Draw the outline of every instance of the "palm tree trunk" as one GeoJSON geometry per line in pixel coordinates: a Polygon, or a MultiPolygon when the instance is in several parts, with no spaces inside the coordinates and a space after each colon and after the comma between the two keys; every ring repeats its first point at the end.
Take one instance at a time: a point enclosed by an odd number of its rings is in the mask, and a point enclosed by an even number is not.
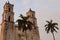
{"type": "Polygon", "coordinates": [[[26,40],[27,40],[27,34],[25,30],[25,32],[26,40]]]}
{"type": "Polygon", "coordinates": [[[53,40],[55,40],[54,32],[53,34],[52,32],[53,38],[53,40]]]}

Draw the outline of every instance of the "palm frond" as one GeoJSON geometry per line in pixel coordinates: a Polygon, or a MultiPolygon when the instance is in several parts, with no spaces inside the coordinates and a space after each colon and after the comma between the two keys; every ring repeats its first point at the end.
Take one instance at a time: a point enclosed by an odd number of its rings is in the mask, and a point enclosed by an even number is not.
{"type": "Polygon", "coordinates": [[[27,23],[33,25],[33,23],[29,21],[27,21],[27,23]]]}
{"type": "Polygon", "coordinates": [[[15,22],[18,22],[18,28],[20,31],[24,22],[22,21],[24,20],[19,19],[15,22]]]}
{"type": "Polygon", "coordinates": [[[47,21],[45,22],[49,23],[51,22],[47,21]]]}
{"type": "Polygon", "coordinates": [[[32,30],[32,27],[33,23],[29,21],[27,21],[27,26],[29,27],[26,27],[30,30],[32,30]]]}
{"type": "Polygon", "coordinates": [[[26,20],[25,15],[24,17],[21,13],[20,16],[18,17],[20,17],[24,20],[26,20]]]}
{"type": "Polygon", "coordinates": [[[27,20],[30,16],[28,16],[24,18],[27,20]]]}
{"type": "Polygon", "coordinates": [[[43,27],[47,27],[49,25],[47,24],[43,27]]]}
{"type": "Polygon", "coordinates": [[[56,29],[53,29],[53,31],[57,32],[56,29]]]}
{"type": "Polygon", "coordinates": [[[48,27],[46,27],[45,30],[46,32],[48,29],[48,27]]]}
{"type": "Polygon", "coordinates": [[[50,27],[48,27],[47,32],[48,34],[50,30],[50,27]]]}
{"type": "Polygon", "coordinates": [[[53,29],[51,27],[51,33],[53,33],[53,29]]]}
{"type": "Polygon", "coordinates": [[[53,27],[55,25],[58,25],[58,23],[52,23],[53,27]]]}
{"type": "Polygon", "coordinates": [[[51,24],[53,20],[50,20],[51,24]]]}
{"type": "Polygon", "coordinates": [[[55,26],[54,26],[58,31],[59,29],[59,28],[55,26]]]}
{"type": "Polygon", "coordinates": [[[19,17],[23,18],[23,15],[21,13],[19,17]]]}

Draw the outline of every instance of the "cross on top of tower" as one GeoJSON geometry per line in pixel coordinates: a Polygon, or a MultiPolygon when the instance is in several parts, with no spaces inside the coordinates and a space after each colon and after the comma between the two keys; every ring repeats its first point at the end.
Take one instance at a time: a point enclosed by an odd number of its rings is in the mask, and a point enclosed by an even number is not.
{"type": "Polygon", "coordinates": [[[5,4],[10,4],[9,0],[8,2],[7,0],[5,4]]]}
{"type": "Polygon", "coordinates": [[[36,12],[32,10],[31,9],[30,7],[29,12],[36,12]]]}
{"type": "Polygon", "coordinates": [[[15,6],[12,4],[8,1],[7,0],[4,6],[4,7],[7,6],[15,6]]]}
{"type": "Polygon", "coordinates": [[[9,0],[8,3],[10,4],[9,0]]]}
{"type": "Polygon", "coordinates": [[[9,2],[11,1],[6,1],[5,5],[12,5],[12,6],[14,5],[9,2]]]}

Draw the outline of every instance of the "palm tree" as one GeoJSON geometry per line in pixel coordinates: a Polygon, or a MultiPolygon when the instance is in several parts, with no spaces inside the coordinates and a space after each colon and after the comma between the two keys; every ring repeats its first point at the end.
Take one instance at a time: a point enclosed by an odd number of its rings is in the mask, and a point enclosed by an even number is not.
{"type": "Polygon", "coordinates": [[[17,20],[18,24],[18,29],[21,30],[22,28],[23,33],[25,31],[26,36],[26,40],[27,40],[27,35],[26,30],[29,30],[27,29],[32,30],[32,24],[33,26],[32,22],[26,20],[31,16],[26,17],[21,14],[20,14],[19,18],[20,17],[22,18],[17,20]]]}
{"type": "Polygon", "coordinates": [[[50,21],[46,21],[47,23],[45,26],[45,30],[47,33],[51,32],[53,36],[53,40],[55,40],[54,32],[57,32],[58,29],[60,28],[57,27],[58,23],[53,23],[52,20],[50,21]],[[56,29],[57,29],[57,30],[56,30],[56,29]]]}
{"type": "Polygon", "coordinates": [[[20,17],[22,18],[17,20],[19,29],[19,31],[22,27],[23,31],[23,32],[27,30],[27,29],[32,30],[32,24],[33,26],[32,22],[26,20],[31,16],[26,17],[21,14],[20,14],[19,18],[20,17]]]}

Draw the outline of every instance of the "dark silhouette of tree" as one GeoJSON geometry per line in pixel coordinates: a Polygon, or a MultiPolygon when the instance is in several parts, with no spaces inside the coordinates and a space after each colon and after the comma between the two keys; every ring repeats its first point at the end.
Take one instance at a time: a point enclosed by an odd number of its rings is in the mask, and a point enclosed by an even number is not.
{"type": "Polygon", "coordinates": [[[20,14],[19,18],[20,17],[22,18],[17,20],[18,24],[18,29],[21,30],[22,28],[23,33],[25,31],[26,36],[26,40],[27,40],[27,35],[26,30],[30,30],[31,32],[33,23],[29,21],[26,20],[31,16],[26,17],[21,14],[20,14]]]}
{"type": "Polygon", "coordinates": [[[57,27],[58,23],[53,23],[51,19],[50,21],[46,21],[47,23],[45,26],[45,30],[47,33],[51,32],[53,36],[53,40],[55,40],[54,32],[58,32],[56,31],[60,29],[57,27]]]}
{"type": "Polygon", "coordinates": [[[22,29],[23,29],[23,32],[27,30],[27,29],[32,30],[32,27],[33,23],[29,21],[26,20],[31,16],[26,17],[21,14],[20,14],[19,18],[20,17],[22,18],[17,20],[18,24],[19,30],[22,29]]]}

